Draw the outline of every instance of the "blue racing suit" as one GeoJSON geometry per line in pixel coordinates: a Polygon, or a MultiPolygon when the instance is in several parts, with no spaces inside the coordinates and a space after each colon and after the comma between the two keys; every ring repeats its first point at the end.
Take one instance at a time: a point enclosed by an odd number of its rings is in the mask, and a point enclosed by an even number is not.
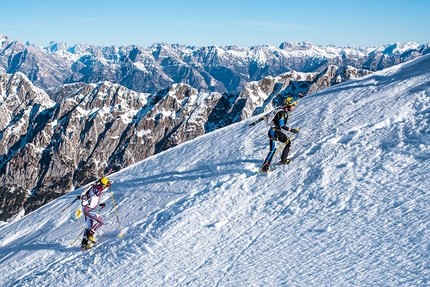
{"type": "Polygon", "coordinates": [[[282,129],[289,131],[291,131],[291,128],[287,127],[286,124],[291,113],[290,111],[286,111],[283,109],[279,110],[274,119],[274,126],[271,127],[268,132],[270,150],[265,160],[265,165],[270,165],[274,154],[276,150],[276,141],[279,141],[283,143],[286,143],[283,151],[281,157],[281,162],[286,162],[288,154],[291,146],[291,142],[288,138],[282,131],[282,129]]]}

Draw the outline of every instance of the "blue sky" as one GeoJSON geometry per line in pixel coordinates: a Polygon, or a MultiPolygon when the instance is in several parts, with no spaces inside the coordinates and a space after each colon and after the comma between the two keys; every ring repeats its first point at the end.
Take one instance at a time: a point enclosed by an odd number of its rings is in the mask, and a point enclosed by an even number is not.
{"type": "Polygon", "coordinates": [[[382,45],[397,42],[416,42],[421,45],[430,42],[430,18],[427,13],[430,9],[430,0],[389,1],[362,0],[358,1],[332,0],[283,1],[223,0],[212,1],[202,0],[169,1],[165,0],[124,0],[120,1],[106,0],[76,0],[67,2],[56,0],[6,0],[0,0],[1,13],[0,22],[0,33],[20,42],[29,41],[38,46],[47,46],[50,41],[63,42],[72,45],[82,42],[95,45],[116,46],[132,44],[148,47],[154,43],[184,44],[196,46],[227,45],[235,45],[244,47],[267,44],[277,46],[283,42],[298,42],[307,41],[315,45],[333,45],[371,46],[382,45]]]}

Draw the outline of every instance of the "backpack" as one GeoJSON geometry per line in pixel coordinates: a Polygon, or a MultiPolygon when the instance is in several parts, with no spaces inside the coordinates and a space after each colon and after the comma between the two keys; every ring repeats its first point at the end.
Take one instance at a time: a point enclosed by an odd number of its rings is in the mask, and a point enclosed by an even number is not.
{"type": "Polygon", "coordinates": [[[81,204],[82,206],[86,206],[90,204],[90,197],[88,193],[88,192],[82,195],[81,196],[81,204]]]}
{"type": "Polygon", "coordinates": [[[94,195],[98,196],[99,194],[103,189],[100,185],[96,184],[97,185],[94,185],[81,194],[81,204],[82,206],[86,206],[90,204],[91,197],[90,195],[90,191],[93,190],[94,195]]]}
{"type": "Polygon", "coordinates": [[[270,126],[271,127],[275,127],[276,125],[274,121],[275,118],[277,113],[281,110],[282,110],[282,108],[278,108],[271,111],[271,112],[266,115],[266,124],[270,126]]]}

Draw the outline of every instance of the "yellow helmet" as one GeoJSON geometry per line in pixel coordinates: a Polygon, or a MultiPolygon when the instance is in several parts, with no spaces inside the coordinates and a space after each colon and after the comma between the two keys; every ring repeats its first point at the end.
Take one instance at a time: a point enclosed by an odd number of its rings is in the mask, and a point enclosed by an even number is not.
{"type": "Polygon", "coordinates": [[[104,177],[100,179],[100,183],[103,185],[107,185],[109,181],[107,177],[104,177]]]}
{"type": "Polygon", "coordinates": [[[284,106],[283,107],[285,108],[293,106],[297,106],[298,104],[298,102],[296,101],[291,101],[293,102],[288,102],[284,103],[284,106]]]}
{"type": "Polygon", "coordinates": [[[290,96],[286,98],[284,102],[284,105],[286,105],[290,103],[291,101],[292,103],[293,97],[290,96]]]}
{"type": "Polygon", "coordinates": [[[298,105],[298,101],[297,100],[293,100],[293,97],[287,97],[284,102],[284,106],[288,107],[292,106],[296,106],[298,105]]]}

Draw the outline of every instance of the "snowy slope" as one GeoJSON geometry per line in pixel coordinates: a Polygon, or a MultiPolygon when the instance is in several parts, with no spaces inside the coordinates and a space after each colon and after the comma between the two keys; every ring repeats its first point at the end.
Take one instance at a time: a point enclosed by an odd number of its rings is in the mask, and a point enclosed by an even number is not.
{"type": "Polygon", "coordinates": [[[206,135],[157,155],[111,176],[114,183],[112,187],[124,236],[120,237],[111,199],[106,196],[107,207],[100,212],[107,222],[99,231],[99,246],[87,252],[81,252],[77,245],[69,245],[81,231],[84,222],[75,218],[77,203],[65,212],[60,211],[82,191],[76,190],[46,205],[16,222],[0,227],[0,286],[428,286],[430,282],[429,178],[430,156],[430,54],[415,60],[362,78],[338,85],[302,99],[289,122],[291,127],[300,127],[302,131],[293,141],[291,155],[293,162],[287,167],[274,164],[274,171],[266,175],[255,172],[268,152],[267,128],[263,123],[250,129],[247,120],[206,135]]]}

